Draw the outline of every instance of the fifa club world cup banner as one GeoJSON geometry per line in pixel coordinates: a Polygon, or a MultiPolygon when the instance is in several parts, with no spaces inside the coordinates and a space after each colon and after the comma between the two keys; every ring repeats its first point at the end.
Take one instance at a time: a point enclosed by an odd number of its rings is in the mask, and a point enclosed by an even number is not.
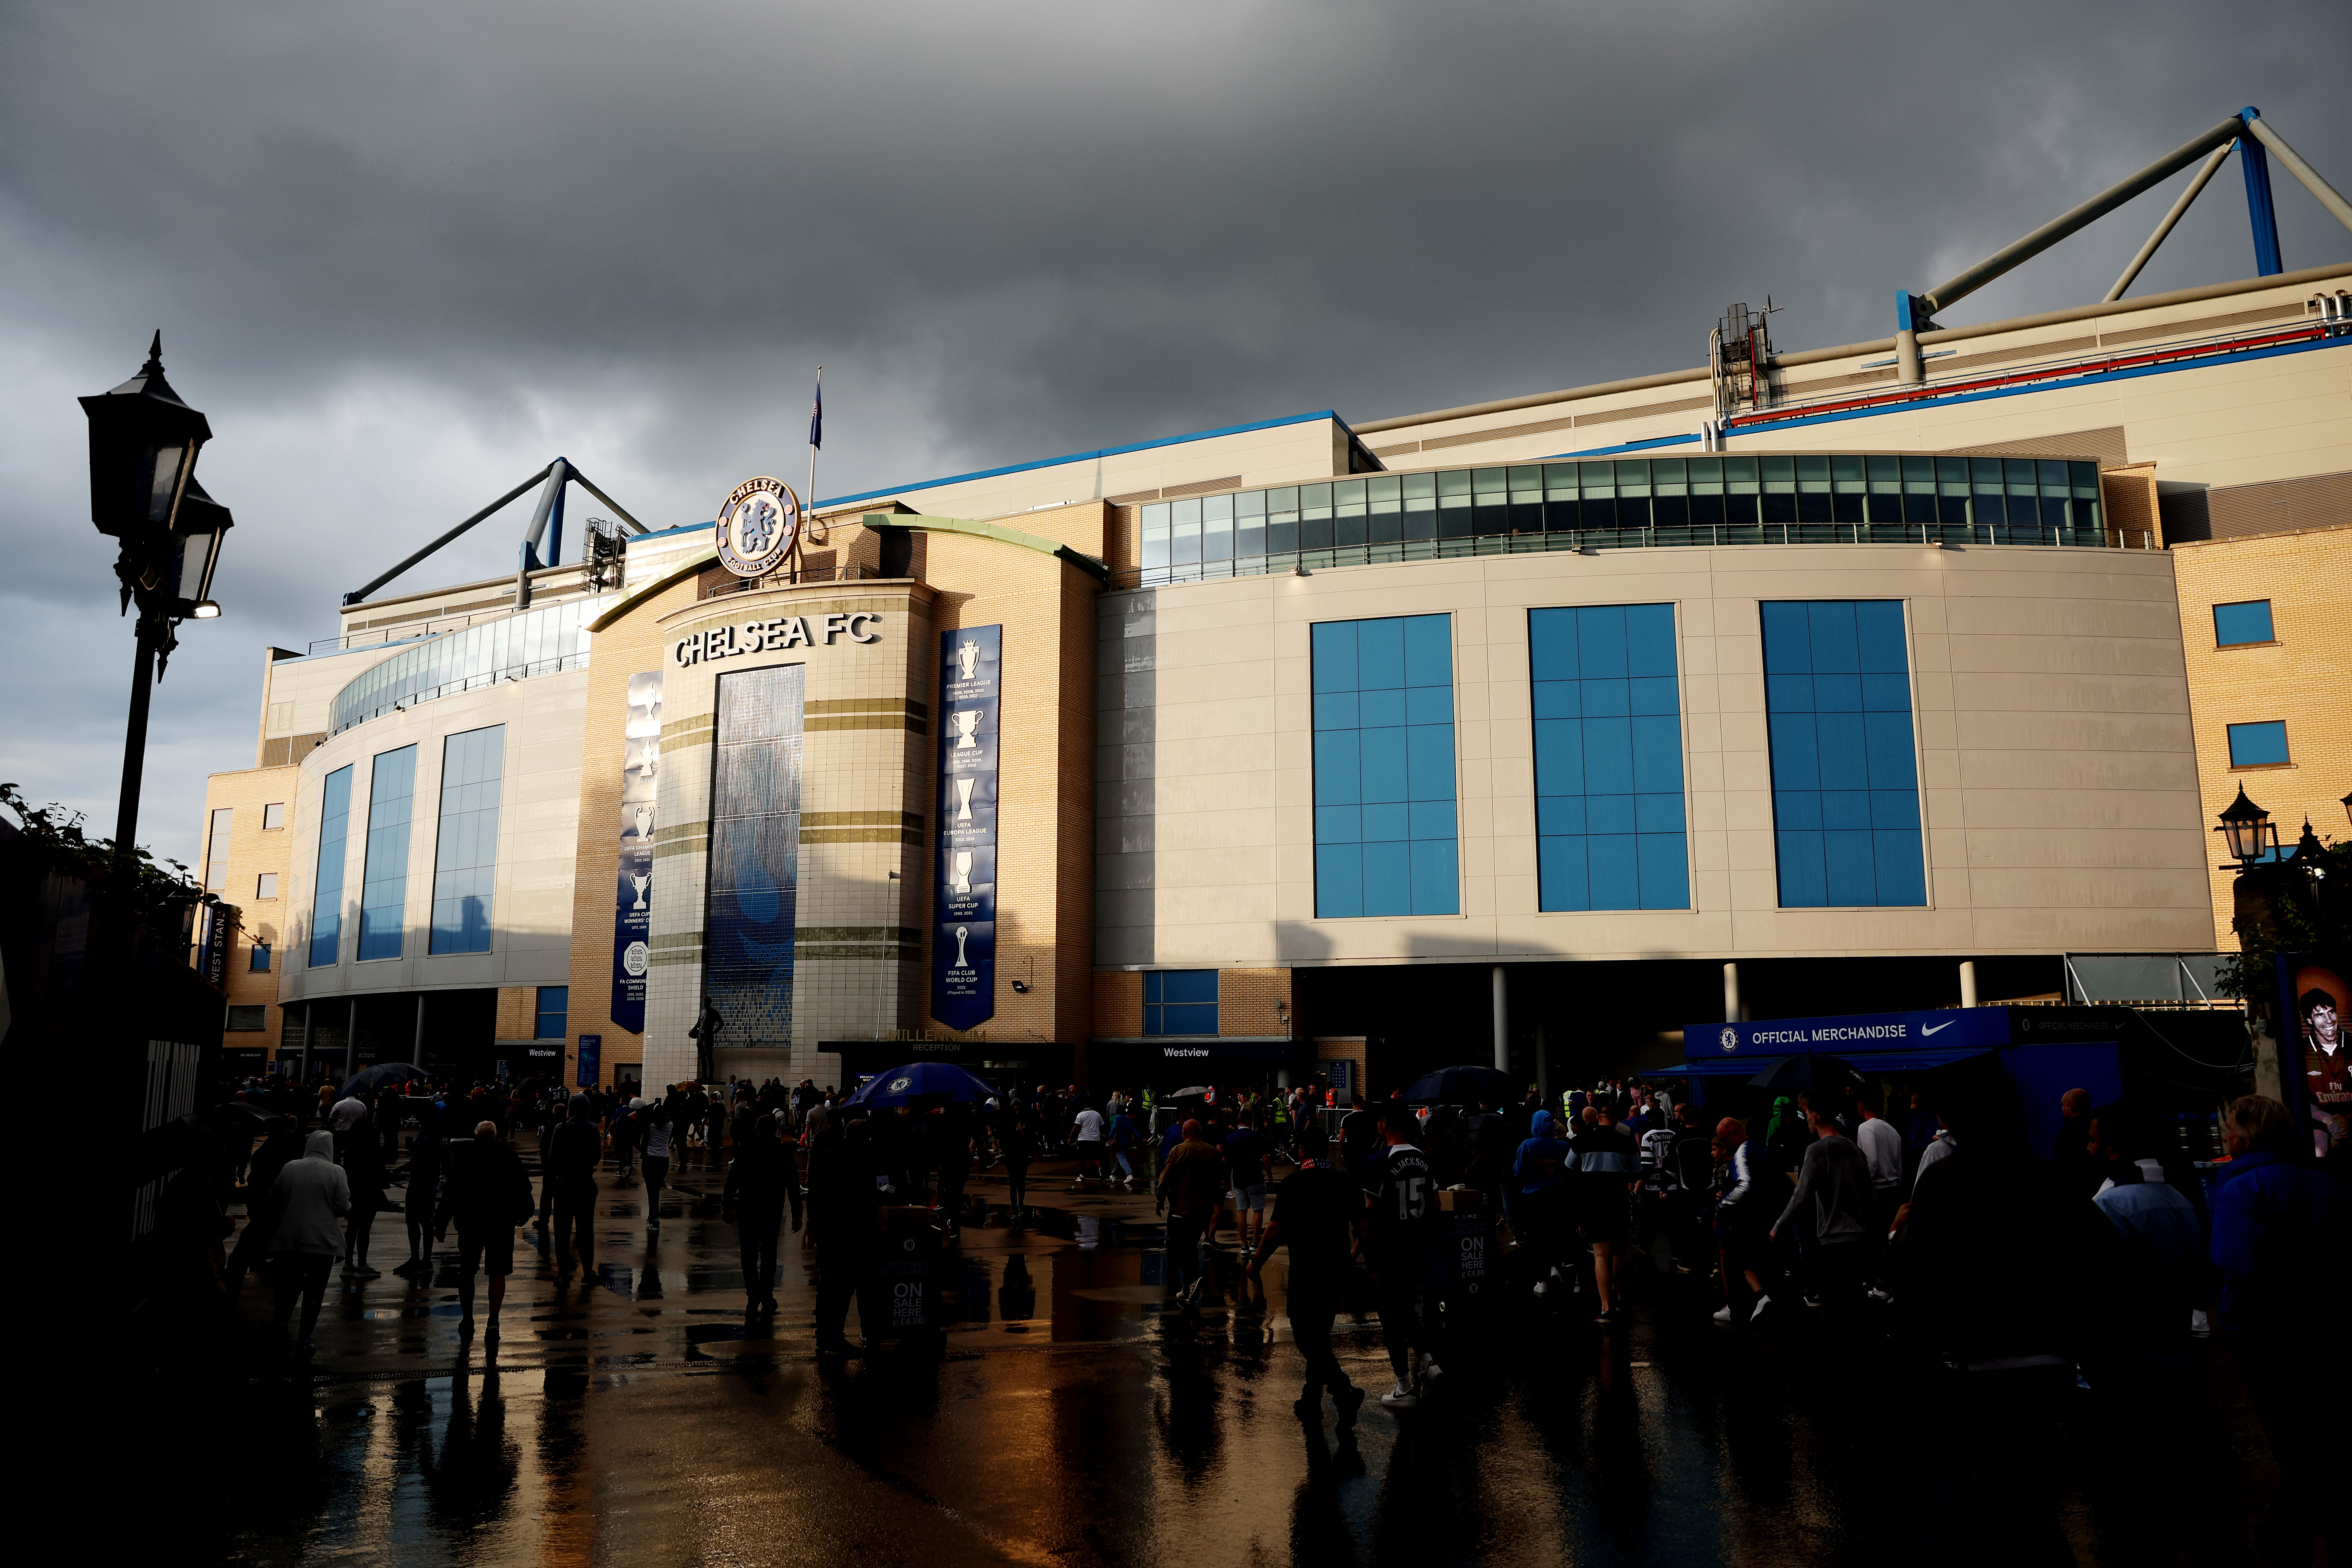
{"type": "Polygon", "coordinates": [[[660,750],[663,675],[659,670],[634,675],[629,679],[619,811],[619,845],[610,1015],[614,1025],[641,1036],[645,1029],[646,976],[650,963],[650,909],[660,750]]]}
{"type": "Polygon", "coordinates": [[[930,1015],[938,1023],[953,1029],[971,1029],[993,1016],[999,786],[1002,626],[942,632],[930,1015]]]}

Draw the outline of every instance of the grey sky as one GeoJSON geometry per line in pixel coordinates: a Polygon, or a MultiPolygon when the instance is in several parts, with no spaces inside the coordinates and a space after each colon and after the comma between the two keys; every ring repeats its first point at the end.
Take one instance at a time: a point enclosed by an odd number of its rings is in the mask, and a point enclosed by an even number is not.
{"type": "MultiPolygon", "coordinates": [[[[203,477],[239,519],[218,587],[227,618],[187,629],[157,703],[142,840],[192,860],[205,773],[250,764],[261,648],[327,634],[335,598],[561,451],[655,526],[701,520],[748,473],[801,474],[812,366],[826,363],[825,495],[1327,406],[1356,421],[1695,363],[1724,303],[1773,295],[1786,349],[1884,335],[1897,287],[1926,288],[2251,101],[2341,188],[2352,184],[2352,12],[2336,0],[2279,4],[1728,5],[789,5],[111,4],[0,4],[0,657],[16,672],[2,776],[110,824],[131,646],[87,512],[82,419],[71,398],[124,379],[160,325],[174,384],[214,422],[203,477]]],[[[1961,321],[2096,300],[2179,185],[2178,180],[1948,313],[1961,321]]],[[[2242,186],[2230,166],[2141,279],[2141,293],[2251,274],[2242,186]]],[[[2281,173],[2273,181],[2289,268],[2352,257],[2352,239],[2281,173]]],[[[487,526],[415,584],[508,570],[520,517],[487,526]]]]}

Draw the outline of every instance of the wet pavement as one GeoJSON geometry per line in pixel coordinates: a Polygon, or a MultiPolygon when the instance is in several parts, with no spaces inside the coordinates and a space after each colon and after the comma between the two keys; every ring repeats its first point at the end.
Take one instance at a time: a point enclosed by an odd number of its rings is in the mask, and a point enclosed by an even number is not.
{"type": "Polygon", "coordinates": [[[247,1563],[2233,1563],[2276,1474],[2222,1352],[2209,1351],[2200,1397],[2124,1426],[2084,1393],[2041,1403],[1976,1398],[1885,1343],[1826,1344],[1801,1321],[1769,1336],[1722,1331],[1696,1279],[1647,1270],[1627,1321],[1602,1329],[1517,1294],[1455,1343],[1436,1394],[1415,1411],[1379,1409],[1389,1370],[1375,1321],[1340,1321],[1339,1357],[1372,1394],[1351,1442],[1293,1415],[1301,1364],[1289,1341],[1280,1261],[1255,1294],[1225,1266],[1223,1299],[1189,1325],[1169,1302],[1150,1198],[1069,1189],[1040,1166],[1028,1216],[1008,1215],[1001,1176],[972,1183],[988,1213],[946,1254],[957,1300],[942,1346],[888,1342],[847,1363],[814,1361],[810,1256],[787,1234],[775,1322],[746,1321],[733,1230],[717,1218],[716,1172],[678,1170],[650,1227],[642,1191],[604,1175],[593,1282],[558,1289],[550,1257],[520,1245],[499,1341],[461,1340],[454,1277],[413,1280],[388,1272],[406,1251],[398,1213],[376,1220],[373,1280],[335,1283],[307,1367],[274,1352],[265,1283],[248,1282],[240,1307],[254,1365],[216,1428],[237,1484],[214,1492],[183,1544],[199,1559],[247,1563]]]}

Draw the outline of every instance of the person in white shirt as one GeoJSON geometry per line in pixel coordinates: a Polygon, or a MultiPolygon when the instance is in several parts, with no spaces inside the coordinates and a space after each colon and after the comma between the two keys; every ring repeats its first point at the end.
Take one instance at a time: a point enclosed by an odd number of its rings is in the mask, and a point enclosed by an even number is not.
{"type": "Polygon", "coordinates": [[[368,1109],[364,1101],[355,1096],[346,1095],[332,1105],[328,1114],[328,1128],[338,1136],[348,1132],[352,1125],[366,1113],[368,1109]]]}
{"type": "Polygon", "coordinates": [[[1089,1106],[1080,1109],[1074,1121],[1072,1133],[1077,1159],[1077,1171],[1072,1190],[1078,1190],[1087,1182],[1104,1173],[1105,1121],[1101,1111],[1089,1106]]]}
{"type": "Polygon", "coordinates": [[[1900,1185],[1903,1173],[1904,1142],[1900,1131],[1877,1112],[1869,1096],[1857,1097],[1856,1105],[1863,1124],[1857,1129],[1855,1140],[1867,1158],[1881,1228],[1893,1213],[1895,1197],[1900,1185]]]}

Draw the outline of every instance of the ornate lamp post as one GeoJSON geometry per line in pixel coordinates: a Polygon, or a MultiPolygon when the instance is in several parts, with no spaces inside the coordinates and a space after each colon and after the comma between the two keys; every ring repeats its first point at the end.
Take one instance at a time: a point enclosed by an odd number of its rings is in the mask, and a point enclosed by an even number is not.
{"type": "Polygon", "coordinates": [[[92,522],[120,545],[116,567],[124,614],[136,603],[134,675],[115,838],[117,860],[127,889],[131,869],[152,689],[176,643],[176,627],[186,618],[215,618],[221,611],[210,595],[223,542],[234,518],[194,479],[196,458],[212,435],[205,416],[184,404],[164,377],[158,331],[146,363],[136,376],[104,394],[79,398],[89,422],[92,522]]]}
{"type": "Polygon", "coordinates": [[[2277,830],[2268,813],[2248,798],[2242,784],[2233,802],[2220,814],[2221,826],[2213,830],[2223,837],[2227,851],[2237,864],[2220,868],[2245,871],[2275,851],[2278,842],[2277,830]]]}

